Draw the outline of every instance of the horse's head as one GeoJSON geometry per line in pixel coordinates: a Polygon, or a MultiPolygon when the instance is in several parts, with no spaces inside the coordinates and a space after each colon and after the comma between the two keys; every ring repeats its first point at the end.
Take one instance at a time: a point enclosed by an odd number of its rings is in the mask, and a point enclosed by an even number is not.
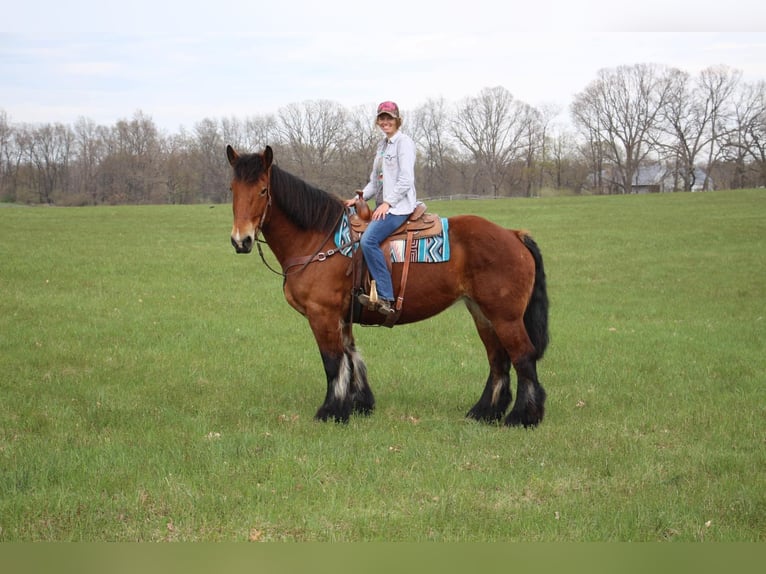
{"type": "Polygon", "coordinates": [[[231,241],[237,253],[247,253],[251,251],[257,235],[266,217],[271,200],[271,196],[269,188],[273,151],[268,145],[262,154],[249,154],[240,156],[229,144],[226,150],[228,160],[235,172],[231,183],[233,215],[233,226],[231,236],[231,241]]]}

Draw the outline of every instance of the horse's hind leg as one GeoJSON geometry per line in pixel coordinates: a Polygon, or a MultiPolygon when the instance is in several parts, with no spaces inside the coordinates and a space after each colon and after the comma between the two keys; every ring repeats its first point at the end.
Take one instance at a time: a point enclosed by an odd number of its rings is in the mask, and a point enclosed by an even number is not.
{"type": "Polygon", "coordinates": [[[504,319],[495,314],[490,321],[474,302],[470,302],[468,306],[487,350],[491,367],[490,376],[481,399],[469,412],[469,416],[483,420],[496,420],[501,417],[511,400],[511,394],[508,388],[510,381],[508,360],[512,364],[517,376],[517,391],[514,406],[504,421],[505,425],[531,427],[540,423],[543,419],[546,394],[537,377],[535,350],[529,338],[522,318],[514,319],[504,319]],[[490,400],[496,393],[501,399],[495,404],[490,400]]]}
{"type": "Polygon", "coordinates": [[[514,366],[518,376],[516,401],[513,408],[505,420],[505,425],[530,427],[535,426],[543,420],[544,414],[544,406],[546,398],[546,392],[537,378],[536,361],[527,357],[521,357],[514,366]]]}
{"type": "Polygon", "coordinates": [[[512,395],[510,389],[510,377],[511,359],[494,330],[491,324],[481,312],[476,304],[469,300],[467,306],[474,320],[478,333],[484,344],[490,366],[490,370],[484,390],[479,400],[467,413],[467,417],[486,422],[495,422],[501,419],[512,400],[512,395]]]}
{"type": "Polygon", "coordinates": [[[516,398],[513,408],[504,421],[506,425],[530,427],[538,425],[543,419],[546,394],[537,377],[536,360],[536,352],[529,338],[523,321],[521,319],[514,321],[502,321],[493,323],[498,336],[504,343],[505,348],[509,351],[517,377],[517,387],[516,398]]]}

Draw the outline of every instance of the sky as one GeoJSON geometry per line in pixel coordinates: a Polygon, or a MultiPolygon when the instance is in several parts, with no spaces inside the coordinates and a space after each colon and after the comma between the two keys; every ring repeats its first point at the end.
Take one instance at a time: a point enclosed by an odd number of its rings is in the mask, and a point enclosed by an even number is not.
{"type": "Polygon", "coordinates": [[[766,81],[766,3],[761,0],[643,0],[639,1],[593,0],[582,4],[574,0],[372,0],[227,0],[201,3],[190,0],[132,0],[115,3],[104,0],[42,0],[38,2],[3,2],[0,6],[0,109],[11,123],[73,123],[84,117],[106,126],[131,117],[139,110],[168,134],[191,128],[203,119],[245,118],[273,113],[290,104],[327,99],[346,107],[373,106],[383,100],[396,100],[404,113],[438,97],[454,103],[478,95],[483,88],[503,86],[516,98],[534,106],[551,106],[565,114],[574,97],[596,79],[599,69],[644,63],[673,66],[694,74],[709,66],[724,65],[741,71],[746,82],[766,81]]]}

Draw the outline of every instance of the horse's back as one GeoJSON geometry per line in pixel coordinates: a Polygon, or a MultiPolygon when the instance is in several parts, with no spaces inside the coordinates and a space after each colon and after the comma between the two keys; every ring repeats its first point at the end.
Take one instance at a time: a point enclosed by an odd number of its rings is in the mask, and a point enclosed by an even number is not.
{"type": "Polygon", "coordinates": [[[525,243],[525,238],[529,235],[527,231],[505,228],[482,217],[474,215],[459,215],[448,218],[448,225],[450,237],[451,252],[459,257],[465,257],[474,262],[485,261],[499,265],[512,265],[519,268],[527,268],[531,262],[531,269],[534,270],[534,261],[525,243]]]}
{"type": "MultiPolygon", "coordinates": [[[[516,312],[521,313],[531,294],[535,279],[535,260],[524,242],[525,232],[507,229],[481,217],[473,215],[459,215],[448,218],[448,225],[450,257],[448,261],[439,263],[411,263],[406,288],[404,311],[398,323],[419,321],[442,311],[460,299],[466,298],[479,302],[512,296],[512,300],[521,302],[516,312]]],[[[402,269],[400,264],[394,267],[393,279],[394,285],[400,285],[402,269]]]]}

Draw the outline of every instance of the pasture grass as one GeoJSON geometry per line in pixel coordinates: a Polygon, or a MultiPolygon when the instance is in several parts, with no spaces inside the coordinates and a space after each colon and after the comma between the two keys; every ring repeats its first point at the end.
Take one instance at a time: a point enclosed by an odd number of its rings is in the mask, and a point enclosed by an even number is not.
{"type": "Polygon", "coordinates": [[[257,256],[236,256],[229,245],[230,209],[226,206],[0,208],[0,541],[765,541],[766,535],[766,402],[764,398],[766,193],[757,190],[713,193],[433,203],[430,209],[441,214],[476,213],[509,227],[531,229],[544,254],[551,302],[551,345],[538,370],[549,397],[545,422],[533,431],[468,422],[463,415],[479,396],[487,374],[486,357],[468,314],[460,304],[428,322],[389,329],[355,327],[356,341],[366,359],[377,406],[372,417],[353,417],[347,425],[317,423],[312,418],[326,390],[321,362],[307,323],[283,301],[280,278],[267,271],[257,256]]]}

